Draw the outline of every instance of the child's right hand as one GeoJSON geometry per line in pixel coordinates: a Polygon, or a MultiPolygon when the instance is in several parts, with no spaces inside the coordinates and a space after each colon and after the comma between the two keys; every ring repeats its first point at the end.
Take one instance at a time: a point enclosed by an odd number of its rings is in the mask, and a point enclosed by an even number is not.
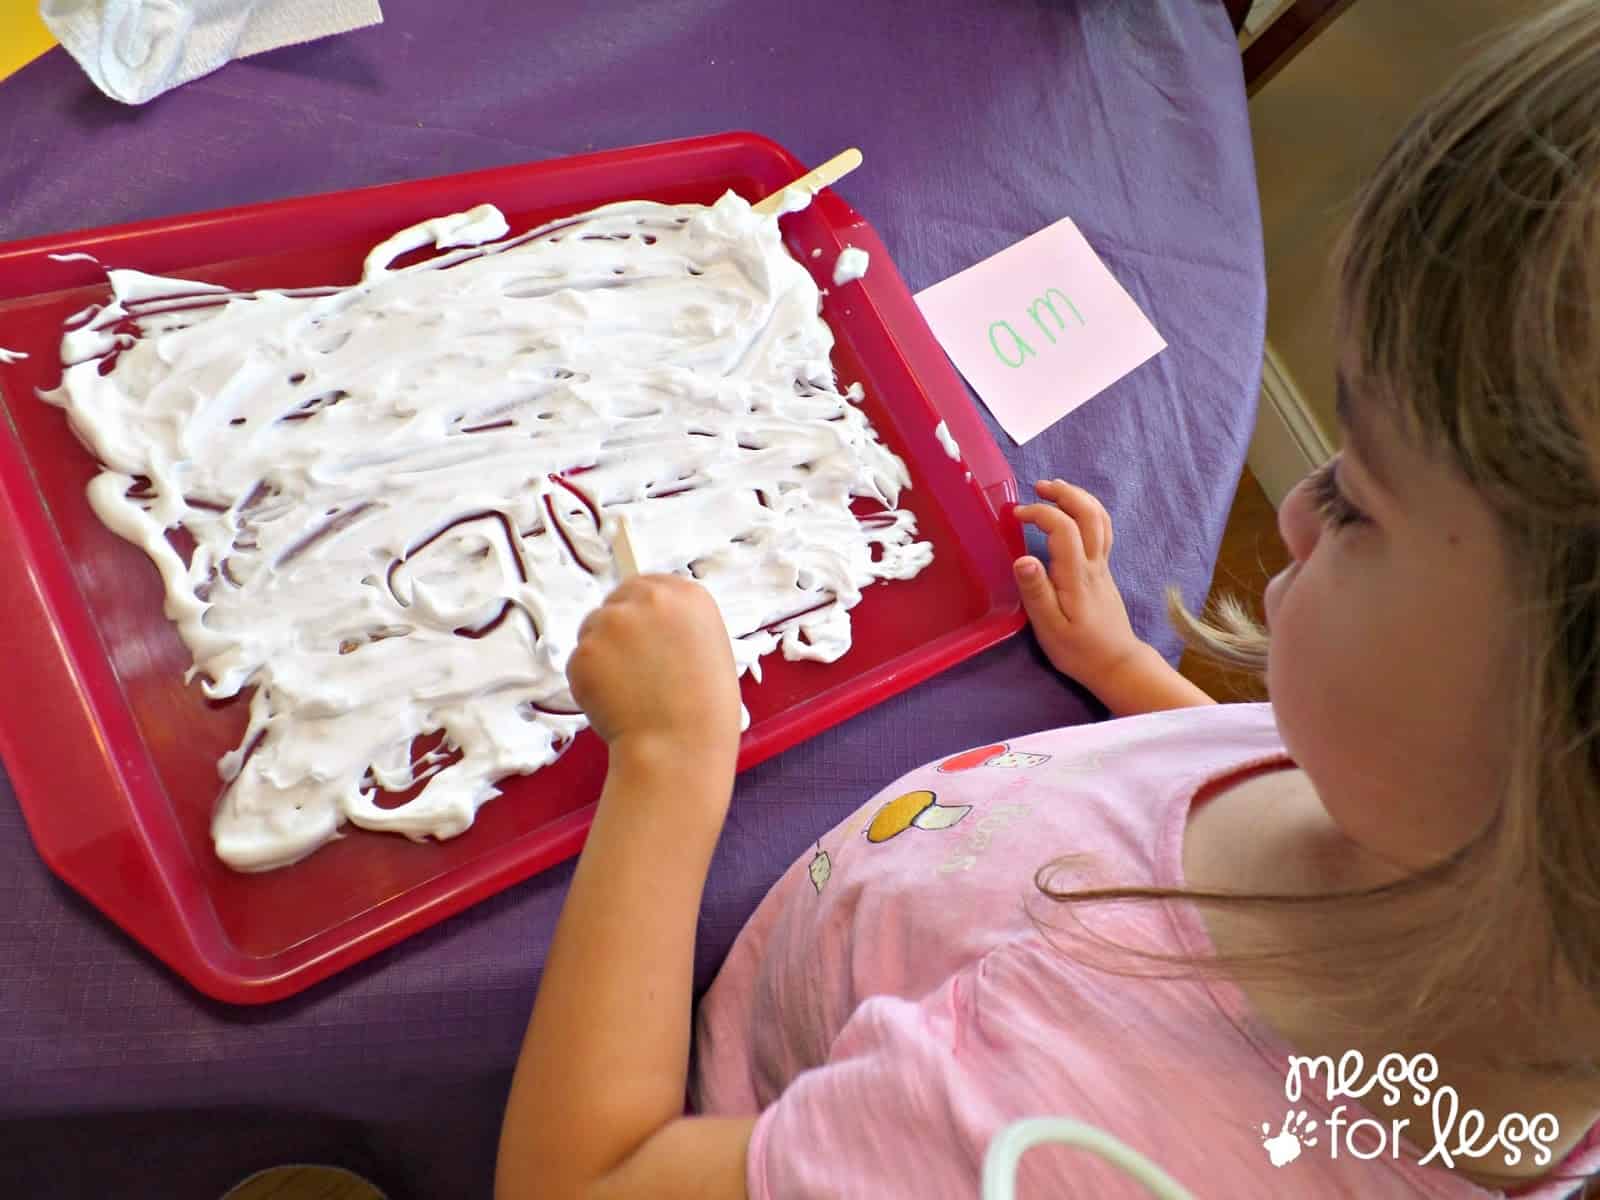
{"type": "Polygon", "coordinates": [[[623,582],[580,625],[577,645],[566,667],[569,687],[594,729],[612,750],[649,745],[706,756],[737,756],[740,719],[739,686],[727,630],[714,599],[699,583],[669,575],[644,575],[623,582]]]}
{"type": "Polygon", "coordinates": [[[1057,670],[1076,679],[1096,693],[1128,663],[1136,659],[1145,647],[1132,630],[1124,603],[1108,566],[1114,533],[1108,512],[1091,493],[1060,480],[1039,481],[1034,488],[1044,502],[1020,505],[1014,511],[1020,522],[1033,525],[1046,535],[1049,564],[1047,571],[1037,558],[1025,555],[1014,562],[1014,572],[1024,607],[1042,649],[1057,670]]]}

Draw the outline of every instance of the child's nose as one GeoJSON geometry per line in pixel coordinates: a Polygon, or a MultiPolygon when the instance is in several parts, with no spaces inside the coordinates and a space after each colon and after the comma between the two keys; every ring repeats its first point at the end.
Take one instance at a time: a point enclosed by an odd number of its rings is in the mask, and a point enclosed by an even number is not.
{"type": "Polygon", "coordinates": [[[1322,525],[1312,496],[1312,477],[1308,476],[1300,481],[1282,501],[1278,514],[1279,531],[1284,544],[1294,560],[1304,563],[1314,548],[1322,525]]]}

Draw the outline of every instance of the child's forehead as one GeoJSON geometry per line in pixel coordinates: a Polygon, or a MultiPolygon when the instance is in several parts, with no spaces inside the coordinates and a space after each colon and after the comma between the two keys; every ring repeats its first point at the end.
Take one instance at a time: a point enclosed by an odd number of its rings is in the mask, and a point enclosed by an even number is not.
{"type": "Polygon", "coordinates": [[[1395,446],[1401,436],[1397,421],[1378,403],[1360,397],[1360,392],[1351,386],[1345,374],[1340,372],[1336,380],[1336,414],[1346,443],[1367,473],[1382,487],[1393,495],[1396,491],[1397,475],[1394,468],[1395,446]]]}

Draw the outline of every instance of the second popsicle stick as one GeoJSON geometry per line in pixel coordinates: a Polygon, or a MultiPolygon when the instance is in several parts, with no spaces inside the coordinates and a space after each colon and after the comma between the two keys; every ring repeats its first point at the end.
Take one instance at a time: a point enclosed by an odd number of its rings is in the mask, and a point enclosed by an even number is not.
{"type": "Polygon", "coordinates": [[[863,159],[860,149],[852,147],[835,156],[752,206],[755,212],[764,215],[778,214],[783,206],[785,192],[798,188],[813,195],[823,188],[831,185],[861,165],[863,159]]]}
{"type": "Polygon", "coordinates": [[[625,581],[639,574],[637,560],[626,517],[619,512],[609,519],[609,541],[619,581],[625,581]]]}

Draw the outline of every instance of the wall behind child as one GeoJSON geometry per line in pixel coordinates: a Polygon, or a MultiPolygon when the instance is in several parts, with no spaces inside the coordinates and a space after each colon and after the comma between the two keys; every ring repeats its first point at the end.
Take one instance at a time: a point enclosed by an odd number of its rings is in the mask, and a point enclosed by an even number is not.
{"type": "MultiPolygon", "coordinates": [[[[1275,402],[1304,443],[1335,445],[1333,294],[1327,263],[1355,193],[1414,110],[1469,57],[1477,40],[1554,5],[1546,0],[1356,0],[1253,98],[1250,107],[1260,192],[1268,278],[1268,369],[1262,404],[1262,425],[1275,420],[1275,402]]],[[[1252,448],[1251,464],[1273,503],[1310,462],[1274,467],[1284,442],[1263,429],[1252,448]]]]}

